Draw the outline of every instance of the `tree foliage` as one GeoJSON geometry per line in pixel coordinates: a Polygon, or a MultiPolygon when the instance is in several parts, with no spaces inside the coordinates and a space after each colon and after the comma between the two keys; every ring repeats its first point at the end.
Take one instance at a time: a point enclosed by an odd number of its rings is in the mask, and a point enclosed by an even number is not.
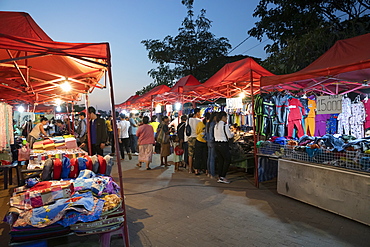
{"type": "Polygon", "coordinates": [[[302,0],[298,1],[284,0],[261,0],[255,10],[253,16],[261,18],[254,27],[248,31],[250,35],[261,40],[266,36],[274,42],[264,47],[269,55],[262,65],[273,73],[282,74],[294,72],[307,66],[331,47],[337,40],[348,38],[367,33],[370,31],[369,13],[370,13],[370,0],[302,0]]]}
{"type": "MultiPolygon", "coordinates": [[[[203,8],[195,19],[193,8],[193,0],[182,0],[182,4],[187,8],[187,15],[184,19],[179,29],[179,33],[174,37],[169,35],[162,40],[154,39],[143,40],[142,43],[148,51],[148,58],[154,63],[158,64],[158,67],[147,72],[154,80],[153,86],[162,84],[170,86],[179,78],[192,74],[200,81],[204,81],[210,77],[215,71],[205,71],[200,69],[213,59],[220,57],[225,56],[231,47],[227,39],[223,37],[217,38],[210,30],[212,22],[206,17],[206,12],[203,8]]],[[[148,86],[139,91],[144,93],[148,86]]]]}

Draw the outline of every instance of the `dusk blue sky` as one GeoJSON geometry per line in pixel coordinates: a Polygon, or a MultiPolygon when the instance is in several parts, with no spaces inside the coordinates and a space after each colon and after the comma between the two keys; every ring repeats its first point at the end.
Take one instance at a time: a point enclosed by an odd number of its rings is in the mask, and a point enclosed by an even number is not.
{"type": "MultiPolygon", "coordinates": [[[[111,47],[114,85],[116,104],[124,101],[138,90],[150,83],[152,79],[147,75],[147,71],[157,66],[152,64],[147,57],[147,52],[140,42],[145,39],[162,39],[167,35],[176,35],[183,19],[186,15],[186,8],[182,5],[180,0],[109,0],[102,1],[94,0],[64,0],[60,1],[48,0],[0,0],[0,9],[4,11],[21,11],[29,13],[44,31],[55,41],[72,42],[109,42],[111,47]]],[[[259,1],[255,0],[195,0],[195,14],[198,14],[200,9],[204,8],[207,12],[206,16],[213,21],[211,31],[218,37],[227,37],[233,47],[237,45],[248,36],[247,31],[252,28],[257,20],[251,16],[259,1]]],[[[264,49],[265,43],[256,47],[245,53],[249,49],[259,44],[256,39],[251,38],[229,55],[243,54],[263,58],[267,57],[264,49]]],[[[107,89],[103,90],[96,89],[90,97],[90,103],[99,109],[106,110],[110,109],[109,93],[107,89]]]]}

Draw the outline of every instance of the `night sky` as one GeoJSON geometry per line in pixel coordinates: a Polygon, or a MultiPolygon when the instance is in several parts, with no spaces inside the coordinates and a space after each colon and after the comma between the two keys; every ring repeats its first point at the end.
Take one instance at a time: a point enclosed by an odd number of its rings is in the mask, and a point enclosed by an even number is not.
{"type": "MultiPolygon", "coordinates": [[[[147,75],[147,71],[157,66],[152,64],[147,57],[147,52],[140,42],[145,39],[162,39],[167,35],[175,36],[186,14],[186,8],[181,4],[181,0],[108,0],[104,1],[92,0],[65,0],[61,1],[41,0],[0,0],[0,9],[4,11],[20,11],[29,13],[44,31],[55,41],[72,42],[109,42],[111,46],[114,84],[116,103],[120,103],[153,80],[147,75]]],[[[233,47],[237,45],[248,36],[247,31],[252,28],[257,20],[251,16],[259,0],[195,0],[194,9],[196,15],[202,7],[207,10],[206,16],[213,21],[211,31],[218,37],[227,37],[233,47]]],[[[260,44],[255,38],[251,38],[229,55],[241,54],[264,58],[266,54],[263,48],[267,43],[260,44]]],[[[109,110],[108,89],[102,90],[96,89],[90,98],[91,104],[103,110],[109,110]]]]}

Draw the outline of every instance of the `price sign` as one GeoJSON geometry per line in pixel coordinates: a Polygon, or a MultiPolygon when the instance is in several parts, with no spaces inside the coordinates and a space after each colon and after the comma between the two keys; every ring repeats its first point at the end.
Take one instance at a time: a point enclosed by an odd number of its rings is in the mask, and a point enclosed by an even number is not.
{"type": "Polygon", "coordinates": [[[332,114],[341,113],[342,111],[342,96],[340,95],[334,95],[332,96],[318,96],[316,102],[317,109],[316,113],[319,114],[332,114]]]}

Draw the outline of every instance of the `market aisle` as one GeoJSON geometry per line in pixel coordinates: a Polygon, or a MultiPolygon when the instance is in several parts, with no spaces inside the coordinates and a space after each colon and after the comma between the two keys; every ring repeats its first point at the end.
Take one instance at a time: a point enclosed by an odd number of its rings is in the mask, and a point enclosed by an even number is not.
{"type": "MultiPolygon", "coordinates": [[[[370,228],[364,225],[277,194],[272,183],[265,184],[258,190],[253,187],[251,178],[246,178],[242,172],[234,172],[230,175],[231,185],[219,184],[214,180],[210,180],[203,175],[197,177],[184,171],[174,173],[173,166],[166,168],[158,167],[160,157],[156,155],[152,166],[153,170],[148,171],[136,167],[137,155],[130,161],[123,161],[123,171],[131,242],[134,247],[147,246],[314,246],[366,246],[370,241],[370,228]]],[[[49,241],[49,246],[99,246],[97,236],[91,236],[81,237],[71,236],[67,238],[49,241]]],[[[112,246],[123,246],[123,241],[116,235],[112,240],[112,246]]],[[[113,177],[118,178],[117,165],[113,172],[113,177]]]]}

